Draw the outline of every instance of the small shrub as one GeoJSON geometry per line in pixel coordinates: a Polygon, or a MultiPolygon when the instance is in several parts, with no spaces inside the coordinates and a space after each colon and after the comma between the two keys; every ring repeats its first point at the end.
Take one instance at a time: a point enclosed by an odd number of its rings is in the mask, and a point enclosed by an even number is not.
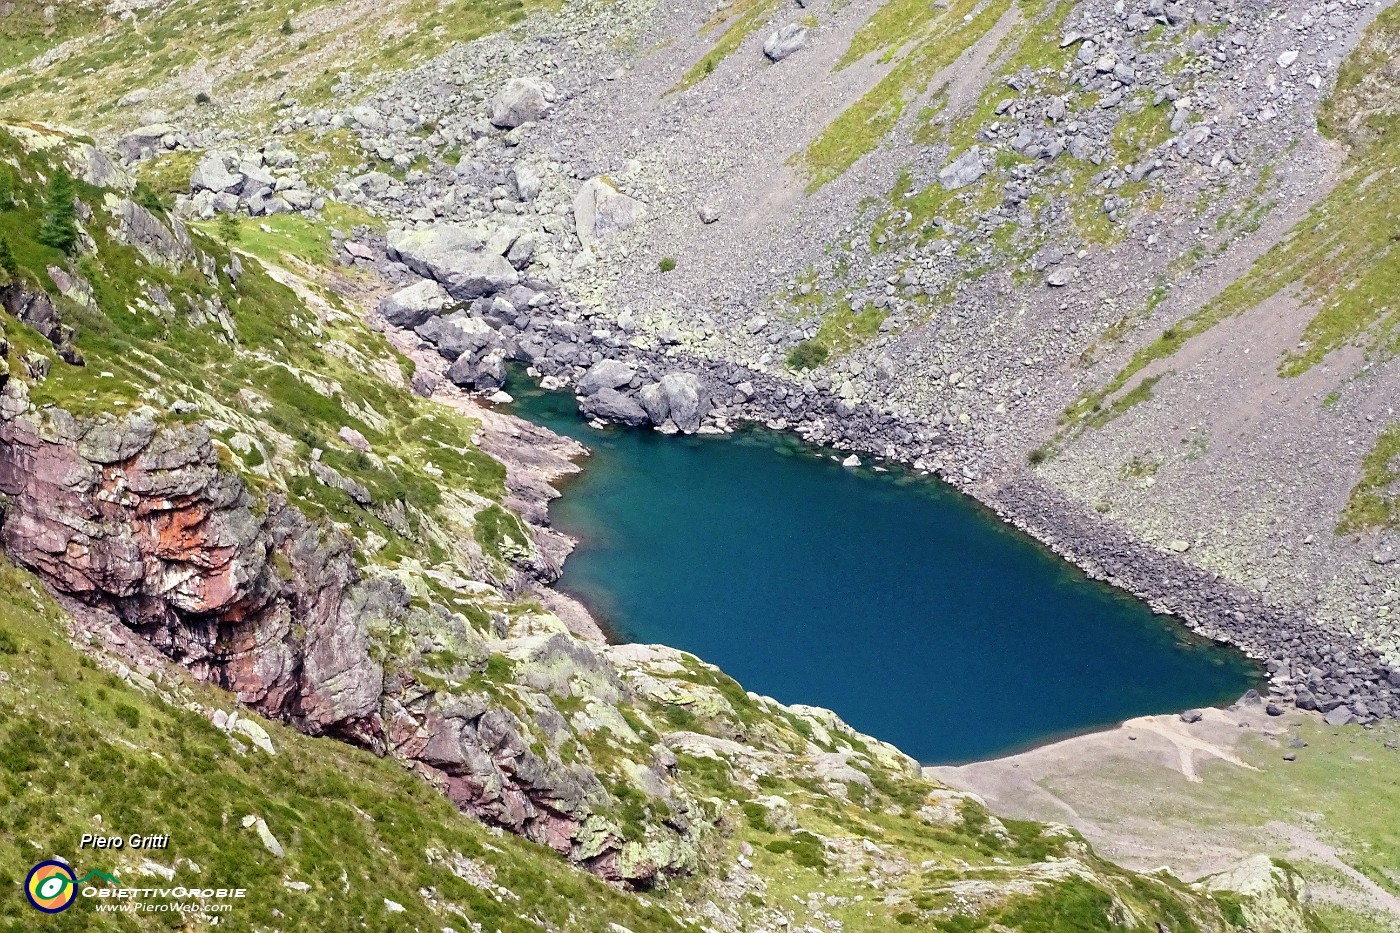
{"type": "Polygon", "coordinates": [[[283,21],[280,27],[280,32],[284,35],[290,35],[294,33],[295,29],[289,16],[283,19],[283,21]]]}
{"type": "Polygon", "coordinates": [[[1038,466],[1045,462],[1048,458],[1048,452],[1044,446],[1033,449],[1028,456],[1028,460],[1031,466],[1038,466]]]}
{"type": "Polygon", "coordinates": [[[237,219],[233,213],[222,213],[219,218],[217,226],[217,234],[223,245],[228,246],[240,239],[241,234],[237,219]]]}
{"type": "Polygon", "coordinates": [[[829,358],[829,350],[822,342],[814,340],[805,340],[796,345],[788,355],[787,360],[788,367],[795,370],[810,369],[820,365],[829,358]]]}
{"type": "Polygon", "coordinates": [[[0,165],[0,211],[8,210],[14,206],[14,179],[9,169],[5,165],[0,165]]]}
{"type": "MultiPolygon", "coordinates": [[[[0,629],[0,654],[13,655],[19,652],[19,646],[12,633],[4,629],[0,629]]],[[[5,242],[0,239],[0,243],[5,242]]]]}
{"type": "Polygon", "coordinates": [[[212,97],[206,92],[201,91],[194,96],[195,103],[199,105],[208,105],[212,103],[212,97]]]}
{"type": "Polygon", "coordinates": [[[140,722],[140,711],[134,706],[127,703],[117,703],[113,709],[114,713],[119,720],[128,727],[133,729],[139,726],[140,722]]]}
{"type": "Polygon", "coordinates": [[[663,257],[659,263],[659,268],[662,273],[666,273],[672,271],[676,268],[677,264],[676,260],[671,257],[663,257]]]}
{"type": "Polygon", "coordinates": [[[133,194],[133,200],[140,205],[155,214],[163,214],[166,209],[159,196],[146,182],[141,181],[136,184],[133,194]]]}
{"type": "Polygon", "coordinates": [[[770,833],[774,831],[771,825],[767,822],[768,809],[761,804],[749,801],[742,804],[742,809],[750,827],[757,831],[770,833]]]}

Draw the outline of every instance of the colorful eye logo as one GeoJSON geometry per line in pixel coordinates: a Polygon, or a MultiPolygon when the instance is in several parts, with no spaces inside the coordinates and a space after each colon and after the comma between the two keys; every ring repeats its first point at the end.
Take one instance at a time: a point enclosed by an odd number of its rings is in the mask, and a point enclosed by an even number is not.
{"type": "Polygon", "coordinates": [[[49,914],[61,912],[71,905],[76,898],[77,890],[76,877],[68,865],[58,861],[44,861],[34,866],[27,876],[25,886],[26,897],[35,909],[49,914]]]}

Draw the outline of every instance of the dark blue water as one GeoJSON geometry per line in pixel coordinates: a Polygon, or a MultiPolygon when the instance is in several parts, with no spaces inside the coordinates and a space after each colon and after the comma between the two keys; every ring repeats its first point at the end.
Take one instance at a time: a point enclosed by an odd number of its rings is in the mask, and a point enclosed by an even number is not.
{"type": "Polygon", "coordinates": [[[858,729],[891,742],[925,763],[953,763],[993,756],[1070,733],[1113,724],[1129,717],[1229,702],[1259,682],[1258,670],[1243,655],[1208,644],[1126,594],[1094,581],[944,484],[898,472],[851,471],[780,433],[756,430],[725,437],[665,437],[651,431],[594,430],[580,420],[571,396],[526,388],[516,379],[514,413],[584,442],[593,452],[551,507],[552,522],[582,542],[566,563],[559,588],[583,601],[619,640],[671,644],[718,666],[750,690],[787,702],[829,707],[858,729]]]}

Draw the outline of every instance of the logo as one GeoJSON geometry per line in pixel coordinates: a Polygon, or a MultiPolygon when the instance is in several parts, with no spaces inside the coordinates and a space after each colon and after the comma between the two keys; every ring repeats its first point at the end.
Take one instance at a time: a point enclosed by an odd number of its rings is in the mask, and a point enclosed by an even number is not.
{"type": "Polygon", "coordinates": [[[91,871],[81,879],[77,879],[72,869],[64,862],[51,860],[38,863],[30,870],[25,883],[25,894],[31,905],[41,912],[52,914],[59,913],[71,906],[77,896],[79,886],[97,877],[112,885],[120,886],[115,877],[99,870],[91,871]]]}
{"type": "Polygon", "coordinates": [[[72,904],[77,894],[77,880],[71,868],[60,861],[43,861],[34,866],[26,877],[25,890],[26,897],[34,908],[42,912],[52,914],[61,912],[72,904]]]}

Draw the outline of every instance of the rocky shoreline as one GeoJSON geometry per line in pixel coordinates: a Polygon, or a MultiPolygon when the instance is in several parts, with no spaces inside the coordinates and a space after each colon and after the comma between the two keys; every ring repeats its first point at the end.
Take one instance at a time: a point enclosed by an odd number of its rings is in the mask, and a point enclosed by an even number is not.
{"type": "MultiPolygon", "coordinates": [[[[703,338],[727,335],[729,350],[677,328],[671,299],[659,292],[635,311],[607,283],[639,274],[637,236],[660,205],[643,162],[627,158],[617,172],[563,144],[575,130],[592,134],[581,108],[590,90],[620,76],[579,68],[540,76],[523,43],[460,48],[383,84],[352,107],[293,109],[262,146],[206,153],[177,212],[202,217],[221,191],[226,210],[240,209],[231,192],[259,194],[267,166],[294,162],[277,136],[350,130],[362,148],[403,173],[374,170],[372,160],[340,175],[327,196],[389,220],[388,230],[332,231],[335,258],[346,267],[376,272],[397,289],[378,307],[387,324],[438,351],[446,365],[421,369],[413,388],[427,396],[448,385],[489,396],[503,390],[508,359],[525,363],[547,389],[575,385],[586,417],[668,432],[723,432],[746,420],[792,430],[811,443],[883,458],[942,478],[1090,574],[1121,587],[1208,637],[1235,645],[1269,668],[1269,704],[1321,710],[1337,723],[1400,715],[1400,675],[1362,637],[1206,570],[1108,520],[1020,466],[1024,440],[965,429],[970,415],[927,409],[924,424],[897,403],[891,357],[874,358],[859,375],[873,387],[885,386],[887,398],[850,391],[841,369],[786,378],[764,357],[757,370],[718,358],[756,341],[787,348],[795,337],[745,298],[716,318],[703,311],[685,323],[703,338]],[[428,88],[458,89],[446,97],[428,88]]],[[[1065,33],[1064,45],[1086,42],[1076,60],[1087,86],[1144,84],[1148,60],[1134,52],[1137,68],[1090,63],[1084,31],[1065,33]]],[[[934,381],[960,392],[982,378],[950,360],[933,369],[934,381]]],[[[724,212],[702,196],[690,207],[699,229],[711,227],[724,212]]],[[[876,274],[876,308],[909,282],[876,274]]],[[[531,569],[541,581],[556,573],[563,556],[544,536],[547,566],[531,569]]],[[[1116,35],[1118,14],[1085,20],[1103,35],[1116,35]]],[[[1166,84],[1151,106],[1174,98],[1182,132],[1187,109],[1166,84]]],[[[1237,10],[1212,9],[1201,14],[1241,25],[1237,10]]],[[[1065,289],[1076,276],[1050,276],[1048,296],[1065,289]]],[[[1333,25],[1354,31],[1369,17],[1347,15],[1333,25]]],[[[1161,161],[1144,160],[1142,181],[1165,169],[1161,161]]],[[[1209,163],[1226,173],[1240,160],[1233,157],[1209,163]]],[[[1138,32],[1152,24],[1139,16],[1123,27],[1138,32]]],[[[1236,36],[1233,55],[1249,44],[1236,36]]],[[[1191,149],[1178,139],[1177,157],[1191,149]]]]}
{"type": "MultiPolygon", "coordinates": [[[[935,476],[992,510],[999,518],[1025,532],[1094,579],[1105,581],[1147,602],[1155,611],[1173,614],[1197,634],[1237,648],[1264,666],[1269,682],[1266,695],[1259,698],[1275,716],[1289,707],[1321,711],[1332,725],[1400,717],[1400,670],[1386,664],[1379,654],[1348,633],[1321,633],[1300,609],[1269,604],[1260,594],[1196,567],[1172,553],[1139,540],[1023,470],[984,476],[977,453],[938,429],[904,422],[865,403],[851,404],[809,381],[803,384],[741,366],[681,353],[674,349],[610,346],[603,326],[561,329],[532,318],[524,329],[488,318],[482,320],[503,336],[495,353],[527,363],[546,389],[574,388],[584,417],[673,433],[723,433],[747,421],[794,432],[811,444],[862,454],[935,476]],[[694,396],[683,427],[645,397],[669,383],[694,396]],[[604,348],[587,350],[588,368],[564,363],[554,349],[561,344],[604,348]],[[520,353],[520,340],[547,333],[542,351],[520,353]]],[[[493,394],[505,387],[504,378],[480,388],[493,394]]],[[[545,584],[557,576],[558,567],[538,578],[545,584]]]]}

